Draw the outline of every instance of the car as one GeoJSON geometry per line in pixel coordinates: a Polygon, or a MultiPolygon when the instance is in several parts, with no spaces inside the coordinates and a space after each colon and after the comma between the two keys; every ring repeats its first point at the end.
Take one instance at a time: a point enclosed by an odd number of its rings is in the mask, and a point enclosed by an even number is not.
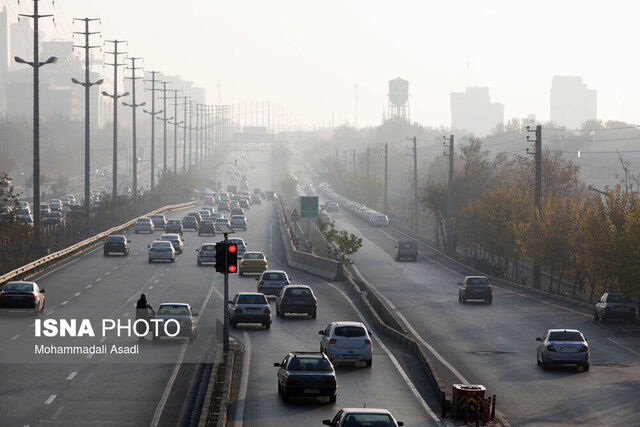
{"type": "Polygon", "coordinates": [[[49,205],[47,204],[41,204],[39,208],[41,216],[44,216],[48,214],[51,210],[49,205]]]}
{"type": "Polygon", "coordinates": [[[243,238],[230,238],[229,237],[228,242],[232,244],[235,244],[237,248],[237,253],[238,257],[240,257],[245,253],[247,246],[243,238]]]}
{"type": "Polygon", "coordinates": [[[155,229],[154,225],[151,219],[147,217],[141,217],[136,220],[134,231],[136,234],[139,233],[144,232],[153,233],[155,229]]]}
{"type": "Polygon", "coordinates": [[[167,222],[164,214],[155,214],[150,216],[150,218],[153,222],[154,228],[164,229],[166,225],[167,222]]]}
{"type": "Polygon", "coordinates": [[[228,226],[226,227],[231,227],[231,224],[229,219],[225,218],[217,218],[214,223],[216,226],[217,227],[223,225],[228,226]]]}
{"type": "Polygon", "coordinates": [[[370,333],[362,322],[343,321],[331,322],[324,330],[318,331],[322,337],[320,345],[320,351],[326,354],[331,361],[364,361],[367,368],[372,366],[372,342],[370,333]]]}
{"type": "Polygon", "coordinates": [[[214,204],[214,197],[212,196],[207,195],[206,197],[205,195],[205,200],[204,202],[205,206],[213,206],[214,204]]]}
{"type": "Polygon", "coordinates": [[[184,230],[189,229],[196,231],[198,231],[199,227],[199,223],[196,217],[190,215],[188,216],[183,217],[182,221],[182,225],[184,230]]]}
{"type": "Polygon", "coordinates": [[[294,396],[299,397],[328,397],[330,403],[336,402],[338,385],[335,370],[332,363],[323,353],[313,352],[301,352],[295,351],[287,354],[281,362],[274,363],[274,367],[278,367],[277,377],[278,387],[278,392],[282,397],[283,401],[289,402],[290,397],[294,396]]]}
{"type": "Polygon", "coordinates": [[[238,201],[239,208],[248,209],[250,208],[250,202],[248,198],[243,198],[238,201]]]}
{"type": "Polygon", "coordinates": [[[240,229],[247,230],[247,224],[246,217],[243,215],[232,215],[231,218],[230,222],[231,226],[235,229],[240,229]]]}
{"type": "Polygon", "coordinates": [[[215,225],[213,221],[211,220],[203,220],[200,224],[200,225],[198,229],[198,235],[215,235],[215,225]]]}
{"type": "Polygon", "coordinates": [[[64,196],[69,200],[69,202],[72,204],[76,203],[76,199],[74,195],[72,194],[68,194],[64,196]]]}
{"type": "Polygon", "coordinates": [[[331,222],[331,218],[329,214],[325,211],[321,211],[318,216],[318,221],[319,221],[325,224],[329,224],[331,222]]]}
{"type": "Polygon", "coordinates": [[[238,202],[239,201],[233,200],[229,202],[229,208],[231,209],[240,207],[240,206],[238,202]]]}
{"type": "Polygon", "coordinates": [[[184,241],[179,234],[175,233],[168,233],[161,235],[160,240],[165,240],[171,242],[173,246],[176,253],[181,254],[184,252],[184,241]]]}
{"type": "Polygon", "coordinates": [[[219,201],[218,203],[217,201],[216,207],[219,212],[224,212],[229,211],[230,207],[228,202],[224,201],[219,201]]]}
{"type": "Polygon", "coordinates": [[[54,226],[63,224],[64,222],[63,216],[61,211],[52,211],[47,214],[47,215],[43,217],[42,221],[44,226],[54,226]]]}
{"type": "Polygon", "coordinates": [[[53,199],[48,202],[51,211],[61,211],[62,209],[62,204],[60,200],[58,199],[53,199]]]}
{"type": "MultiPolygon", "coordinates": [[[[176,320],[180,325],[177,337],[187,337],[191,343],[197,338],[197,318],[199,314],[193,311],[189,303],[162,303],[159,307],[153,318],[154,320],[158,320],[162,323],[170,319],[176,320]]],[[[164,325],[158,325],[158,331],[161,333],[153,336],[153,341],[158,341],[163,335],[165,329],[164,325]]],[[[166,326],[168,333],[175,334],[176,332],[173,322],[166,326]]]]}
{"type": "Polygon", "coordinates": [[[276,193],[273,191],[268,190],[266,193],[266,197],[268,201],[270,201],[275,200],[276,196],[276,193]]]}
{"type": "Polygon", "coordinates": [[[197,265],[200,266],[204,263],[216,263],[215,255],[216,256],[216,243],[202,243],[199,249],[196,249],[197,255],[197,265]]]}
{"type": "Polygon", "coordinates": [[[623,293],[604,293],[599,302],[595,305],[594,314],[595,320],[605,322],[609,320],[619,320],[636,321],[636,313],[635,308],[631,299],[623,293]]]}
{"type": "Polygon", "coordinates": [[[192,213],[188,213],[187,216],[191,216],[195,217],[199,225],[202,220],[202,217],[199,212],[190,212],[192,213]]]}
{"type": "Polygon", "coordinates": [[[176,233],[182,235],[184,231],[183,224],[182,226],[182,221],[178,219],[169,219],[165,227],[165,232],[168,233],[176,233]]]}
{"type": "Polygon", "coordinates": [[[372,216],[371,223],[375,226],[380,227],[384,227],[389,225],[389,221],[387,216],[383,214],[377,213],[372,216]]]}
{"type": "Polygon", "coordinates": [[[359,427],[372,426],[391,427],[402,426],[405,424],[401,421],[397,421],[389,411],[385,409],[369,408],[343,408],[330,420],[323,420],[323,425],[338,427],[359,427]]]}
{"type": "Polygon", "coordinates": [[[397,249],[395,257],[396,261],[399,261],[403,259],[409,259],[413,261],[417,261],[417,243],[412,240],[410,241],[399,241],[395,248],[397,249]]]}
{"type": "Polygon", "coordinates": [[[19,201],[18,203],[18,207],[22,208],[26,208],[30,210],[30,207],[29,202],[25,201],[19,201]]]}
{"type": "Polygon", "coordinates": [[[339,208],[337,203],[334,201],[327,201],[324,205],[324,209],[329,213],[337,213],[339,212],[339,208]]]}
{"type": "Polygon", "coordinates": [[[257,291],[266,295],[272,295],[277,297],[285,286],[290,284],[290,281],[285,271],[279,270],[266,270],[261,274],[260,278],[255,278],[258,282],[257,291]]]}
{"type": "Polygon", "coordinates": [[[207,210],[200,210],[198,213],[200,214],[202,221],[210,219],[209,218],[210,212],[207,210]]]}
{"type": "Polygon", "coordinates": [[[465,303],[469,300],[482,300],[490,305],[493,299],[492,292],[492,287],[487,277],[483,276],[468,276],[461,282],[459,282],[459,302],[465,303]]]}
{"type": "Polygon", "coordinates": [[[310,286],[305,285],[300,284],[296,285],[288,285],[283,288],[276,300],[276,317],[284,317],[288,313],[300,313],[307,314],[310,318],[315,319],[317,314],[317,300],[310,286]]]}
{"type": "Polygon", "coordinates": [[[260,274],[268,269],[268,264],[266,256],[261,252],[249,251],[251,252],[244,252],[244,253],[238,264],[238,272],[240,276],[247,274],[260,274]]]}
{"type": "Polygon", "coordinates": [[[36,282],[20,281],[10,281],[5,284],[0,293],[0,309],[25,309],[32,310],[35,314],[39,314],[43,312],[45,305],[45,290],[40,288],[36,282]]]}
{"type": "Polygon", "coordinates": [[[223,214],[219,212],[215,212],[215,213],[210,214],[209,220],[215,221],[220,218],[224,218],[224,216],[223,214]]]}
{"type": "Polygon", "coordinates": [[[253,323],[258,323],[263,325],[266,329],[270,329],[272,318],[269,303],[264,295],[260,293],[241,292],[235,295],[234,299],[228,302],[231,306],[229,309],[229,322],[232,327],[236,328],[238,324],[253,323]]]}
{"type": "Polygon", "coordinates": [[[550,329],[541,337],[535,338],[539,343],[537,347],[537,364],[545,370],[554,365],[576,365],[584,371],[589,371],[590,350],[586,339],[580,331],[572,329],[550,329]]]}
{"type": "Polygon", "coordinates": [[[130,252],[130,241],[123,235],[110,235],[105,238],[103,246],[103,254],[105,257],[114,252],[121,253],[125,256],[128,256],[130,252]]]}
{"type": "Polygon", "coordinates": [[[252,204],[256,204],[261,205],[261,197],[259,193],[254,193],[251,197],[251,202],[252,204]]]}
{"type": "Polygon", "coordinates": [[[173,245],[170,241],[160,240],[156,240],[146,247],[150,248],[149,249],[148,254],[148,262],[151,263],[157,260],[167,260],[172,263],[175,261],[175,254],[176,252],[173,245]]]}
{"type": "Polygon", "coordinates": [[[215,212],[215,210],[213,206],[204,206],[200,208],[201,213],[203,211],[207,211],[208,215],[209,215],[215,212]]]}
{"type": "Polygon", "coordinates": [[[246,214],[245,210],[243,208],[239,207],[231,209],[230,214],[231,218],[234,215],[240,215],[245,216],[246,214]]]}

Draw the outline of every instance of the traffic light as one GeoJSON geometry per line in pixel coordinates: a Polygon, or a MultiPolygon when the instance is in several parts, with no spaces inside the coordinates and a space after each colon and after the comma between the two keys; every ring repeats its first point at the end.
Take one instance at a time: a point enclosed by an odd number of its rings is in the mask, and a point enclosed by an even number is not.
{"type": "Polygon", "coordinates": [[[228,273],[237,273],[237,247],[234,243],[229,243],[226,248],[227,258],[227,269],[228,273]]]}
{"type": "Polygon", "coordinates": [[[216,252],[215,259],[216,257],[216,262],[215,266],[216,272],[223,273],[223,275],[226,271],[226,261],[225,263],[226,245],[224,241],[216,243],[216,252]]]}

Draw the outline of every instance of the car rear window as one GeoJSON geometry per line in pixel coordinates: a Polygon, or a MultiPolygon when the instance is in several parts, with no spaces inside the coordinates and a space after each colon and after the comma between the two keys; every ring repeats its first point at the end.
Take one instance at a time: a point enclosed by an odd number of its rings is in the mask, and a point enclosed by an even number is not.
{"type": "Polygon", "coordinates": [[[7,283],[4,288],[3,291],[19,292],[33,292],[33,286],[32,284],[24,283],[7,283]]]}
{"type": "Polygon", "coordinates": [[[490,285],[489,281],[485,278],[471,278],[467,279],[467,285],[472,286],[490,286],[490,285]]]}
{"type": "Polygon", "coordinates": [[[388,414],[347,414],[344,420],[344,425],[364,426],[387,427],[391,427],[396,425],[388,414]]]}
{"type": "Polygon", "coordinates": [[[244,241],[241,239],[229,239],[229,243],[232,243],[238,245],[244,245],[244,241]]]}
{"type": "Polygon", "coordinates": [[[215,249],[215,245],[211,244],[206,244],[208,245],[202,245],[201,250],[204,251],[214,251],[215,249]]]}
{"type": "Polygon", "coordinates": [[[361,337],[366,335],[365,328],[358,326],[340,326],[335,328],[334,333],[336,336],[347,337],[361,337]]]}
{"type": "Polygon", "coordinates": [[[297,357],[291,358],[291,360],[287,368],[288,370],[293,371],[321,372],[328,372],[332,371],[332,366],[330,362],[323,358],[297,357]]]}
{"type": "Polygon", "coordinates": [[[404,248],[412,248],[416,245],[412,242],[400,242],[399,247],[404,248]]]}
{"type": "Polygon", "coordinates": [[[152,243],[152,247],[157,248],[164,248],[171,247],[171,243],[168,241],[155,241],[152,243]]]}
{"type": "Polygon", "coordinates": [[[182,305],[161,305],[157,313],[159,315],[190,315],[189,311],[187,307],[182,305]]]}
{"type": "Polygon", "coordinates": [[[173,225],[180,225],[181,223],[181,221],[179,220],[170,220],[169,219],[168,224],[173,225]]]}
{"type": "Polygon", "coordinates": [[[262,277],[263,280],[276,281],[285,280],[285,275],[282,273],[264,273],[262,277]]]}
{"type": "Polygon", "coordinates": [[[196,220],[196,218],[192,216],[188,216],[184,217],[182,221],[185,222],[192,222],[196,220]]]}
{"type": "Polygon", "coordinates": [[[148,218],[140,218],[136,221],[139,223],[146,223],[150,222],[150,219],[148,218]]]}
{"type": "Polygon", "coordinates": [[[265,296],[261,294],[253,294],[249,295],[239,295],[237,301],[238,304],[268,304],[268,303],[265,296]]]}
{"type": "Polygon", "coordinates": [[[264,255],[261,253],[245,253],[242,259],[264,259],[264,255]]]}
{"type": "Polygon", "coordinates": [[[286,290],[285,295],[291,297],[311,297],[312,293],[310,289],[306,288],[290,288],[286,290]]]}
{"type": "Polygon", "coordinates": [[[122,242],[125,240],[124,236],[107,236],[106,240],[105,241],[110,243],[113,242],[122,242]]]}
{"type": "Polygon", "coordinates": [[[631,299],[628,297],[624,295],[620,294],[610,294],[607,298],[607,302],[610,303],[631,303],[631,299]]]}
{"type": "Polygon", "coordinates": [[[551,332],[549,335],[549,341],[557,341],[580,342],[584,340],[581,334],[577,332],[559,331],[561,332],[551,332]]]}

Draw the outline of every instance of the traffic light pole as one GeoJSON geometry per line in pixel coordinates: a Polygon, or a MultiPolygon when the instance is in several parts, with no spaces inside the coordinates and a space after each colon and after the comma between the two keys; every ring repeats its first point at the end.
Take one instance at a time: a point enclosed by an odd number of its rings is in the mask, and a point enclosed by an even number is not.
{"type": "MultiPolygon", "coordinates": [[[[224,278],[224,311],[223,334],[223,351],[229,351],[229,273],[228,268],[225,268],[224,278]]],[[[228,234],[224,233],[225,249],[228,245],[228,234]]],[[[225,267],[228,265],[227,256],[227,250],[225,250],[225,267]]]]}

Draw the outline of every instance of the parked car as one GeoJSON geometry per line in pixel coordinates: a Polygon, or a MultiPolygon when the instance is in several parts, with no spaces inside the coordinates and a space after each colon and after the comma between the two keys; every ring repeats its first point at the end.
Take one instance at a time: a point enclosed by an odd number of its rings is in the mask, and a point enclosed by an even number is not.
{"type": "Polygon", "coordinates": [[[465,303],[469,300],[482,300],[491,305],[493,299],[492,292],[492,287],[488,279],[484,276],[467,276],[463,281],[459,283],[459,302],[465,303]]]}
{"type": "Polygon", "coordinates": [[[121,253],[125,256],[128,256],[130,252],[130,241],[123,235],[110,235],[105,238],[103,246],[103,254],[105,257],[114,252],[121,253]]]}
{"type": "Polygon", "coordinates": [[[247,274],[260,274],[268,269],[268,264],[266,256],[261,252],[244,252],[238,264],[238,272],[240,276],[247,274]]]}
{"type": "Polygon", "coordinates": [[[200,225],[198,229],[198,235],[215,235],[215,226],[213,221],[211,220],[203,220],[200,224],[200,225]]]}
{"type": "Polygon", "coordinates": [[[397,262],[403,259],[409,259],[413,261],[417,261],[417,243],[414,241],[399,241],[396,247],[397,250],[395,258],[397,262]]]}
{"type": "Polygon", "coordinates": [[[288,402],[290,397],[294,396],[319,398],[320,397],[328,397],[330,403],[336,402],[338,385],[335,371],[333,365],[323,353],[313,352],[289,352],[281,362],[274,363],[274,367],[278,367],[277,379],[278,383],[278,392],[282,397],[283,401],[288,402]]]}
{"type": "Polygon", "coordinates": [[[322,337],[320,347],[321,351],[326,354],[332,362],[337,360],[344,361],[364,361],[367,367],[372,366],[372,341],[369,332],[363,324],[359,322],[351,322],[343,321],[341,322],[331,322],[324,330],[318,331],[322,337]]]}
{"type": "Polygon", "coordinates": [[[0,309],[23,309],[32,310],[35,314],[39,314],[44,310],[45,304],[45,290],[40,288],[36,282],[18,281],[12,281],[5,284],[0,293],[0,309]]]}
{"type": "Polygon", "coordinates": [[[183,229],[190,229],[196,231],[198,231],[199,227],[199,223],[196,217],[190,215],[188,216],[183,217],[182,222],[183,229]]]}
{"type": "Polygon", "coordinates": [[[176,253],[181,254],[184,252],[184,241],[179,234],[175,233],[168,233],[161,235],[160,240],[165,240],[171,242],[173,246],[176,253]]]}
{"type": "Polygon", "coordinates": [[[604,293],[599,302],[595,305],[594,314],[595,320],[605,322],[609,320],[619,320],[636,321],[636,315],[635,308],[631,299],[623,293],[604,293]]]}
{"type": "Polygon", "coordinates": [[[137,219],[135,226],[134,232],[137,234],[138,233],[144,232],[153,233],[155,228],[153,223],[150,218],[144,217],[142,217],[137,219]]]}
{"type": "Polygon", "coordinates": [[[229,324],[235,329],[239,323],[257,323],[261,324],[267,329],[269,329],[272,321],[269,303],[264,295],[260,293],[254,293],[242,292],[235,295],[234,299],[228,302],[231,306],[229,309],[229,324]]]}
{"type": "Polygon", "coordinates": [[[204,263],[216,263],[215,255],[216,256],[216,243],[202,243],[199,249],[196,249],[197,255],[197,265],[200,266],[204,263]]]}
{"type": "Polygon", "coordinates": [[[154,228],[158,228],[163,229],[165,228],[167,222],[164,214],[155,214],[150,216],[150,218],[153,222],[154,228]]]}
{"type": "Polygon", "coordinates": [[[545,370],[554,365],[576,365],[584,371],[588,371],[590,355],[589,347],[586,339],[580,331],[571,329],[550,329],[541,337],[535,338],[539,343],[537,347],[537,364],[545,370]]]}
{"type": "Polygon", "coordinates": [[[389,411],[385,409],[367,408],[343,408],[330,420],[323,420],[323,424],[325,425],[337,427],[346,427],[371,426],[397,427],[405,425],[402,421],[397,421],[389,411]]]}
{"type": "Polygon", "coordinates": [[[148,262],[151,263],[157,260],[166,260],[172,263],[175,261],[175,254],[176,252],[171,242],[162,240],[156,240],[146,247],[150,248],[149,249],[148,254],[148,262]]]}
{"type": "Polygon", "coordinates": [[[167,221],[167,223],[165,227],[165,232],[168,233],[174,233],[182,235],[184,231],[182,223],[182,221],[178,219],[172,219],[167,221]]]}
{"type": "Polygon", "coordinates": [[[255,278],[258,282],[257,288],[257,292],[267,295],[271,295],[278,296],[284,287],[290,284],[290,281],[285,271],[279,270],[266,270],[261,274],[260,278],[255,278]]]}
{"type": "Polygon", "coordinates": [[[287,285],[281,291],[276,300],[276,317],[284,317],[288,313],[299,313],[306,314],[313,319],[315,319],[317,314],[317,300],[310,286],[304,285],[287,285]]]}
{"type": "MultiPolygon", "coordinates": [[[[176,320],[179,324],[179,331],[176,331],[173,322],[167,324],[167,329],[169,333],[174,334],[178,332],[178,337],[187,337],[191,343],[197,338],[197,318],[199,314],[193,311],[189,303],[162,303],[159,307],[153,318],[163,323],[170,319],[176,320]]],[[[154,334],[153,341],[158,341],[164,334],[165,325],[158,325],[159,336],[154,334]]],[[[155,328],[151,329],[155,332],[155,328]]]]}

